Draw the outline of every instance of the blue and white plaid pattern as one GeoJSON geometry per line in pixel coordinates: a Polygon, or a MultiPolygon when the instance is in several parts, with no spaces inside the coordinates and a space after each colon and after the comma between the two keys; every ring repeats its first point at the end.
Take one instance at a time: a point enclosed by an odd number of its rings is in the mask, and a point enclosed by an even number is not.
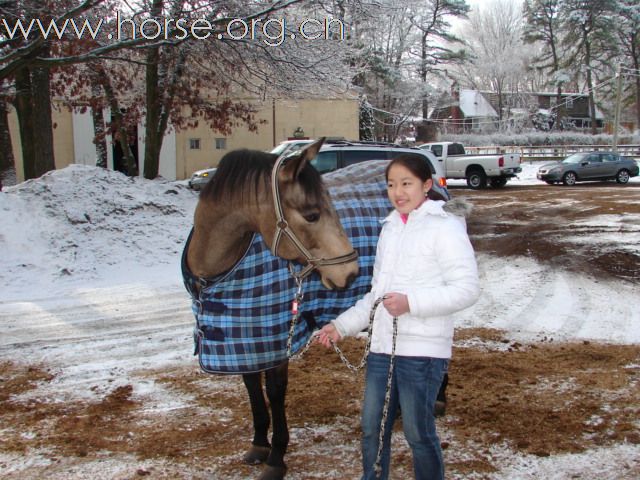
{"type": "MultiPolygon", "coordinates": [[[[257,233],[246,253],[231,271],[215,279],[198,279],[189,272],[186,265],[186,254],[189,238],[182,257],[182,269],[185,285],[193,299],[192,309],[196,319],[194,338],[201,368],[210,373],[242,374],[261,371],[274,367],[287,359],[287,342],[292,315],[291,304],[297,290],[297,284],[288,270],[288,262],[272,255],[261,236],[257,233]],[[199,298],[194,297],[195,285],[201,286],[199,298]]],[[[377,242],[381,227],[380,221],[387,216],[392,207],[387,197],[384,170],[388,161],[369,161],[325,175],[324,179],[344,228],[359,256],[360,273],[355,282],[347,289],[342,291],[328,290],[322,286],[319,275],[315,272],[304,280],[303,289],[304,299],[300,307],[301,312],[294,334],[291,353],[297,352],[305,345],[313,331],[327,323],[352,305],[369,290],[377,242]]]]}

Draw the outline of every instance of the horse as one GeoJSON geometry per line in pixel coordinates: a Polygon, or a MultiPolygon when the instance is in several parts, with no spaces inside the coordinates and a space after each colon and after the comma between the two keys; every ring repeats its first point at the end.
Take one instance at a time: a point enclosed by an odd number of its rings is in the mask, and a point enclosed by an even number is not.
{"type": "Polygon", "coordinates": [[[241,150],[231,152],[223,157],[213,177],[201,192],[194,216],[194,225],[183,250],[182,272],[185,285],[192,298],[192,309],[195,317],[194,340],[201,370],[216,374],[240,374],[249,396],[254,430],[251,445],[242,460],[250,464],[266,464],[258,480],[282,480],[288,470],[284,460],[289,440],[285,403],[288,380],[288,358],[306,346],[313,332],[355,303],[370,287],[376,246],[381,227],[380,221],[393,209],[386,194],[384,171],[388,161],[370,161],[322,176],[309,164],[322,144],[322,139],[285,158],[259,151],[241,150]],[[270,411],[263,391],[262,374],[270,411]],[[271,443],[268,438],[270,425],[272,429],[271,443]]]}
{"type": "Polygon", "coordinates": [[[192,298],[192,309],[196,318],[194,338],[201,368],[210,373],[241,374],[248,392],[253,416],[254,438],[244,459],[248,464],[266,463],[259,480],[283,479],[286,472],[285,455],[289,439],[285,410],[285,400],[288,378],[288,356],[307,343],[312,332],[347,308],[368,290],[379,228],[378,220],[388,213],[391,207],[379,185],[370,195],[369,207],[378,210],[363,216],[365,224],[347,220],[348,236],[334,206],[337,200],[331,198],[320,174],[309,164],[323,143],[321,139],[291,156],[284,158],[258,151],[238,150],[224,156],[211,180],[202,190],[195,210],[193,227],[182,254],[182,269],[185,285],[192,298]],[[291,302],[300,303],[299,321],[291,328],[291,302]],[[271,419],[264,396],[261,372],[264,372],[266,392],[271,411],[271,419]],[[273,426],[272,439],[268,442],[268,431],[272,421],[273,426]],[[352,243],[354,239],[358,247],[356,252],[352,243]],[[262,303],[252,297],[263,297],[262,303]]]}

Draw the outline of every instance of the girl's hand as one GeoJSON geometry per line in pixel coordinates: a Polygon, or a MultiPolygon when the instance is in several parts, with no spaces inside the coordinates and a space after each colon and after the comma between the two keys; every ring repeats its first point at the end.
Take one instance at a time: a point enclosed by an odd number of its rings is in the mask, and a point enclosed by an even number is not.
{"type": "Polygon", "coordinates": [[[383,304],[386,309],[391,316],[397,317],[405,313],[409,313],[409,308],[408,299],[406,295],[396,292],[392,292],[384,295],[383,298],[383,304]]]}
{"type": "Polygon", "coordinates": [[[328,348],[332,346],[331,342],[336,343],[341,340],[341,336],[337,330],[333,323],[329,323],[320,329],[319,333],[316,334],[316,342],[317,342],[328,348]]]}

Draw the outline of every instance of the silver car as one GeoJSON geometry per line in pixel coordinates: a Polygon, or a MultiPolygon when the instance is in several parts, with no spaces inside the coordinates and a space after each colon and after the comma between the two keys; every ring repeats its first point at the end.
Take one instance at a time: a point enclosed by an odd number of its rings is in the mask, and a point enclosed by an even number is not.
{"type": "Polygon", "coordinates": [[[277,155],[293,153],[314,142],[316,140],[306,139],[302,139],[298,140],[290,140],[282,142],[269,152],[277,155]]]}
{"type": "Polygon", "coordinates": [[[631,177],[637,176],[639,172],[639,165],[634,159],[622,156],[612,152],[584,152],[571,155],[560,162],[547,163],[540,167],[537,173],[537,178],[549,184],[562,183],[569,186],[574,185],[579,181],[600,180],[615,180],[621,184],[627,183],[631,177]]]}
{"type": "Polygon", "coordinates": [[[192,189],[197,191],[202,189],[208,182],[216,171],[216,168],[210,168],[208,169],[199,170],[194,172],[188,182],[188,186],[192,189]]]}

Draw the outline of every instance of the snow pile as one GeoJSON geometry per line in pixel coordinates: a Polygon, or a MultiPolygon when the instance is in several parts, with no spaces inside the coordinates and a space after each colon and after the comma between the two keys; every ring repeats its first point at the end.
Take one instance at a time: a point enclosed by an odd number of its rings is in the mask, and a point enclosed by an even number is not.
{"type": "Polygon", "coordinates": [[[120,173],[90,166],[72,165],[64,169],[51,172],[37,179],[28,181],[13,187],[6,187],[0,197],[0,224],[5,226],[0,234],[0,249],[4,252],[0,261],[0,281],[17,292],[29,284],[32,292],[42,288],[49,289],[52,283],[62,286],[89,281],[97,285],[122,280],[133,281],[136,277],[155,278],[148,271],[155,271],[163,276],[173,271],[178,279],[179,271],[179,255],[190,228],[197,195],[180,183],[155,181],[127,177],[120,173]]]}

